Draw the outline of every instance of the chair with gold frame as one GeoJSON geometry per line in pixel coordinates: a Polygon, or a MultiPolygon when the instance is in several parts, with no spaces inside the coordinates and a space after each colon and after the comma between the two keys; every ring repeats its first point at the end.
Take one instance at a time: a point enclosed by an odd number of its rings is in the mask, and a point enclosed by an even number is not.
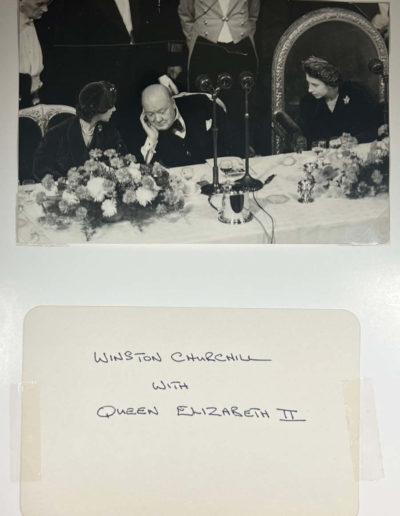
{"type": "Polygon", "coordinates": [[[343,79],[362,83],[382,105],[385,101],[385,79],[388,74],[388,53],[386,45],[381,35],[368,20],[358,13],[338,8],[323,8],[303,16],[293,23],[282,36],[275,50],[272,67],[272,153],[276,154],[293,151],[293,139],[299,129],[296,123],[298,119],[300,101],[307,91],[305,78],[301,62],[311,55],[321,56],[340,68],[343,79]],[[369,70],[369,66],[374,60],[380,61],[384,72],[380,75],[369,70]]]}

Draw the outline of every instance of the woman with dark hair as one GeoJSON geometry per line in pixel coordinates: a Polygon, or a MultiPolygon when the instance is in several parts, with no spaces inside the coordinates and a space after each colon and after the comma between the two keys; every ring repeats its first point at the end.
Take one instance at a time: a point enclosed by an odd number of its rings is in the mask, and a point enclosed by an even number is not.
{"type": "Polygon", "coordinates": [[[65,176],[70,168],[82,165],[89,159],[89,150],[94,149],[114,149],[119,153],[126,153],[126,147],[117,129],[109,123],[115,108],[117,93],[115,86],[105,81],[88,83],[80,92],[76,109],[76,115],[65,120],[48,131],[34,154],[33,175],[37,180],[41,180],[43,176],[49,173],[56,177],[65,176]]]}
{"type": "Polygon", "coordinates": [[[308,85],[308,94],[301,99],[299,124],[308,142],[309,148],[313,140],[328,140],[332,138],[339,137],[344,133],[348,133],[355,137],[359,143],[369,142],[377,138],[377,132],[379,125],[378,104],[366,90],[359,84],[352,82],[342,82],[339,69],[324,59],[312,56],[302,62],[308,85]]]}

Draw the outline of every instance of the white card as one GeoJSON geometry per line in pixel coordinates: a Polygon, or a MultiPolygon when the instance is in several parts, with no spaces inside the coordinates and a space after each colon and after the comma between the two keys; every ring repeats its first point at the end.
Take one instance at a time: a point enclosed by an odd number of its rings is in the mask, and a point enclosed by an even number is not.
{"type": "Polygon", "coordinates": [[[329,310],[298,310],[236,309],[39,307],[27,314],[24,331],[23,406],[23,428],[21,474],[21,508],[24,516],[197,515],[356,516],[358,507],[359,325],[350,312],[329,310]]]}

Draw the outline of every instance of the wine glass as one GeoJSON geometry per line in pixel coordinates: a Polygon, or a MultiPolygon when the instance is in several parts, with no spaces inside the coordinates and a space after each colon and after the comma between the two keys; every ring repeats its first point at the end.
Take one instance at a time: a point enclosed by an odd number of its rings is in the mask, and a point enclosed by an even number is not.
{"type": "Polygon", "coordinates": [[[192,167],[184,167],[181,172],[182,178],[186,180],[186,181],[190,181],[193,177],[194,175],[194,171],[192,167]]]}
{"type": "Polygon", "coordinates": [[[311,145],[312,151],[316,153],[317,157],[326,149],[327,145],[326,140],[324,140],[320,139],[322,140],[317,140],[312,142],[312,147],[311,145]]]}
{"type": "Polygon", "coordinates": [[[306,137],[302,136],[299,136],[296,141],[295,146],[295,151],[300,154],[303,152],[307,150],[307,141],[306,137]]]}
{"type": "Polygon", "coordinates": [[[338,149],[341,145],[341,141],[339,137],[335,136],[329,139],[329,148],[332,149],[338,149]]]}
{"type": "Polygon", "coordinates": [[[233,164],[232,160],[228,159],[223,159],[222,161],[221,159],[220,168],[221,172],[226,176],[232,173],[233,169],[233,164]]]}
{"type": "Polygon", "coordinates": [[[196,185],[190,180],[192,180],[194,175],[194,171],[192,167],[184,167],[183,169],[182,167],[181,175],[185,182],[184,187],[184,194],[188,196],[192,195],[195,191],[196,189],[196,185]]]}
{"type": "Polygon", "coordinates": [[[22,182],[23,190],[26,195],[25,203],[32,203],[33,201],[31,197],[33,192],[35,188],[35,180],[31,179],[24,179],[22,182]]]}

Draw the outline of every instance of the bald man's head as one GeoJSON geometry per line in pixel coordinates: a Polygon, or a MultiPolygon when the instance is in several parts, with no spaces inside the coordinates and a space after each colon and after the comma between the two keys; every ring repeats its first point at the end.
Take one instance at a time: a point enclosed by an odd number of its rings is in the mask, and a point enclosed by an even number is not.
{"type": "Polygon", "coordinates": [[[160,84],[155,84],[149,86],[142,91],[142,107],[148,123],[160,131],[166,130],[170,128],[174,121],[176,116],[176,109],[175,102],[167,88],[160,84]]]}

